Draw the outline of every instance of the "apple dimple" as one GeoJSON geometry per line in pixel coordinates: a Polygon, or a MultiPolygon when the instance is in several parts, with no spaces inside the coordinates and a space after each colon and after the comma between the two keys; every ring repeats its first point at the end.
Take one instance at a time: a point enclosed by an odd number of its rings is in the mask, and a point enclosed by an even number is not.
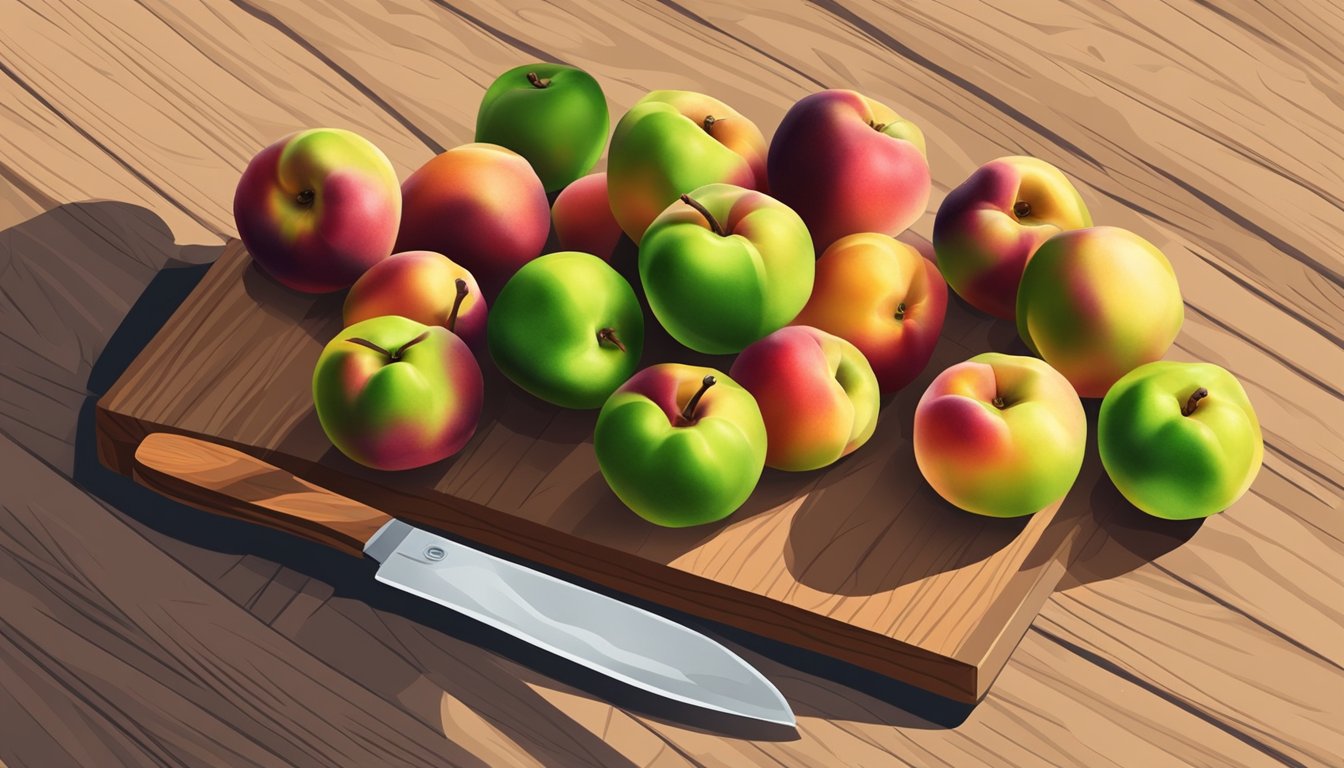
{"type": "Polygon", "coordinates": [[[993,367],[985,363],[967,362],[944,373],[935,381],[942,384],[942,394],[960,395],[981,402],[991,402],[998,393],[998,384],[993,367]]]}
{"type": "Polygon", "coordinates": [[[1195,414],[1201,400],[1209,396],[1208,388],[1199,387],[1191,393],[1189,397],[1183,405],[1181,411],[1182,416],[1189,417],[1195,414]]]}
{"type": "Polygon", "coordinates": [[[707,374],[702,379],[699,386],[687,401],[685,405],[678,414],[673,426],[684,427],[694,426],[703,416],[707,415],[710,406],[709,402],[701,405],[702,400],[706,394],[718,381],[713,374],[707,374]]]}
{"type": "MultiPolygon", "coordinates": [[[[666,369],[656,366],[640,371],[625,382],[618,391],[640,395],[647,398],[658,406],[666,415],[669,423],[674,423],[680,411],[678,393],[681,385],[687,380],[680,376],[667,375],[666,369]]],[[[689,400],[689,393],[684,399],[689,400]]]]}
{"type": "Polygon", "coordinates": [[[598,330],[595,335],[599,348],[603,348],[607,345],[622,353],[628,352],[627,349],[615,328],[608,326],[598,330]]]}

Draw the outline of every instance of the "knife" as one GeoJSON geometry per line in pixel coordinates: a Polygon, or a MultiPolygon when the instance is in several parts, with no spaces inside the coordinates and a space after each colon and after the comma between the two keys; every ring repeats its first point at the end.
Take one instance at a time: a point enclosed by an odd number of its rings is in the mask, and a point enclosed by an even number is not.
{"type": "Polygon", "coordinates": [[[632,605],[414,527],[383,512],[310,483],[264,461],[228,447],[181,435],[154,433],[145,437],[135,452],[134,475],[139,482],[163,494],[205,510],[282,530],[356,556],[365,555],[380,563],[376,580],[431,601],[611,678],[665,698],[710,710],[792,727],[796,720],[784,697],[762,674],[727,648],[696,631],[632,605]]]}

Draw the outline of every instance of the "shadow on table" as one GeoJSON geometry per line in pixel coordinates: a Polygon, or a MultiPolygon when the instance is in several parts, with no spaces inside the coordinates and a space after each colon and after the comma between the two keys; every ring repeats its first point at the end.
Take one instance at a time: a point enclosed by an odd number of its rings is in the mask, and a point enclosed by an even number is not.
{"type": "Polygon", "coordinates": [[[1096,446],[1097,420],[1100,400],[1088,400],[1084,402],[1088,422],[1088,441],[1083,468],[1066,502],[1067,512],[1078,520],[1079,535],[1069,548],[1066,570],[1055,590],[1060,591],[1121,576],[1142,566],[1173,550],[1193,537],[1203,523],[1202,519],[1179,521],[1163,520],[1148,515],[1137,509],[1120,493],[1102,467],[1096,446]]]}

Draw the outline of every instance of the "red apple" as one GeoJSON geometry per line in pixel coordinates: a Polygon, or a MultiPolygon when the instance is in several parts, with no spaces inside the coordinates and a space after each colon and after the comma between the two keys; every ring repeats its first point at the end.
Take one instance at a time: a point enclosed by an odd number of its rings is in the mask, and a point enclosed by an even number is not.
{"type": "Polygon", "coordinates": [[[561,250],[578,251],[593,254],[609,262],[623,232],[611,211],[608,195],[606,172],[588,174],[565,187],[557,197],[552,207],[552,219],[561,250]]]}
{"type": "Polygon", "coordinates": [[[425,325],[441,325],[461,337],[478,356],[485,350],[486,303],[474,278],[470,273],[441,254],[428,251],[409,251],[396,254],[373,266],[356,282],[347,295],[343,310],[344,324],[348,326],[377,316],[398,315],[425,325]]]}
{"type": "Polygon", "coordinates": [[[972,306],[1003,319],[1014,320],[1017,294],[1023,271],[1037,248],[1055,233],[1092,226],[1091,215],[1077,190],[1064,174],[1045,161],[1031,157],[1001,157],[982,166],[947,196],[938,209],[933,232],[933,242],[940,270],[950,286],[972,306]]]}
{"type": "Polygon", "coordinates": [[[931,358],[943,326],[947,302],[947,288],[936,266],[912,247],[883,234],[862,233],[843,237],[830,246],[817,262],[815,283],[810,299],[792,324],[812,326],[849,340],[862,352],[872,366],[883,395],[902,389],[920,374],[931,358]]]}
{"type": "Polygon", "coordinates": [[[786,113],[770,145],[766,166],[771,193],[799,213],[811,231],[816,251],[820,253],[842,236],[861,232],[875,232],[895,236],[913,224],[925,211],[932,188],[923,135],[919,128],[885,106],[851,90],[827,90],[802,98],[786,113]]]}
{"type": "Polygon", "coordinates": [[[310,293],[324,293],[348,288],[363,272],[392,253],[403,203],[396,174],[387,157],[368,140],[342,129],[315,129],[292,134],[265,148],[249,163],[238,184],[234,199],[234,215],[240,237],[259,267],[289,288],[310,293]]]}
{"type": "Polygon", "coordinates": [[[766,466],[784,470],[801,471],[827,466],[863,445],[874,433],[880,405],[877,380],[867,360],[853,344],[829,333],[805,326],[787,326],[746,347],[736,358],[729,375],[755,397],[765,423],[767,438],[766,466]]]}
{"type": "Polygon", "coordinates": [[[493,299],[506,282],[524,264],[542,254],[550,228],[550,208],[542,183],[525,157],[497,145],[477,143],[461,146],[441,153],[412,174],[402,185],[404,209],[395,251],[424,250],[440,252],[473,273],[488,299],[493,299]]]}

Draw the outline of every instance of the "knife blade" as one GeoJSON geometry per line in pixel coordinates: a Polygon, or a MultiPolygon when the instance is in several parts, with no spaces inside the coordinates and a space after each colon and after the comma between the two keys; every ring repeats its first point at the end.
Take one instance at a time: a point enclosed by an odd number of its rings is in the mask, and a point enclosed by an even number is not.
{"type": "Polygon", "coordinates": [[[477,550],[394,519],[385,524],[364,547],[365,554],[380,562],[376,580],[441,605],[609,677],[666,698],[712,710],[793,727],[794,715],[778,690],[754,668],[731,651],[697,631],[640,608],[527,567],[477,550]]]}
{"type": "Polygon", "coordinates": [[[159,492],[202,509],[283,530],[380,563],[375,578],[382,583],[430,601],[502,631],[549,652],[631,686],[668,699],[708,710],[791,727],[797,722],[785,698],[760,672],[727,648],[703,634],[644,609],[413,526],[362,503],[320,487],[253,456],[227,447],[186,436],[157,433],[146,436],[135,452],[134,478],[159,492]]]}

